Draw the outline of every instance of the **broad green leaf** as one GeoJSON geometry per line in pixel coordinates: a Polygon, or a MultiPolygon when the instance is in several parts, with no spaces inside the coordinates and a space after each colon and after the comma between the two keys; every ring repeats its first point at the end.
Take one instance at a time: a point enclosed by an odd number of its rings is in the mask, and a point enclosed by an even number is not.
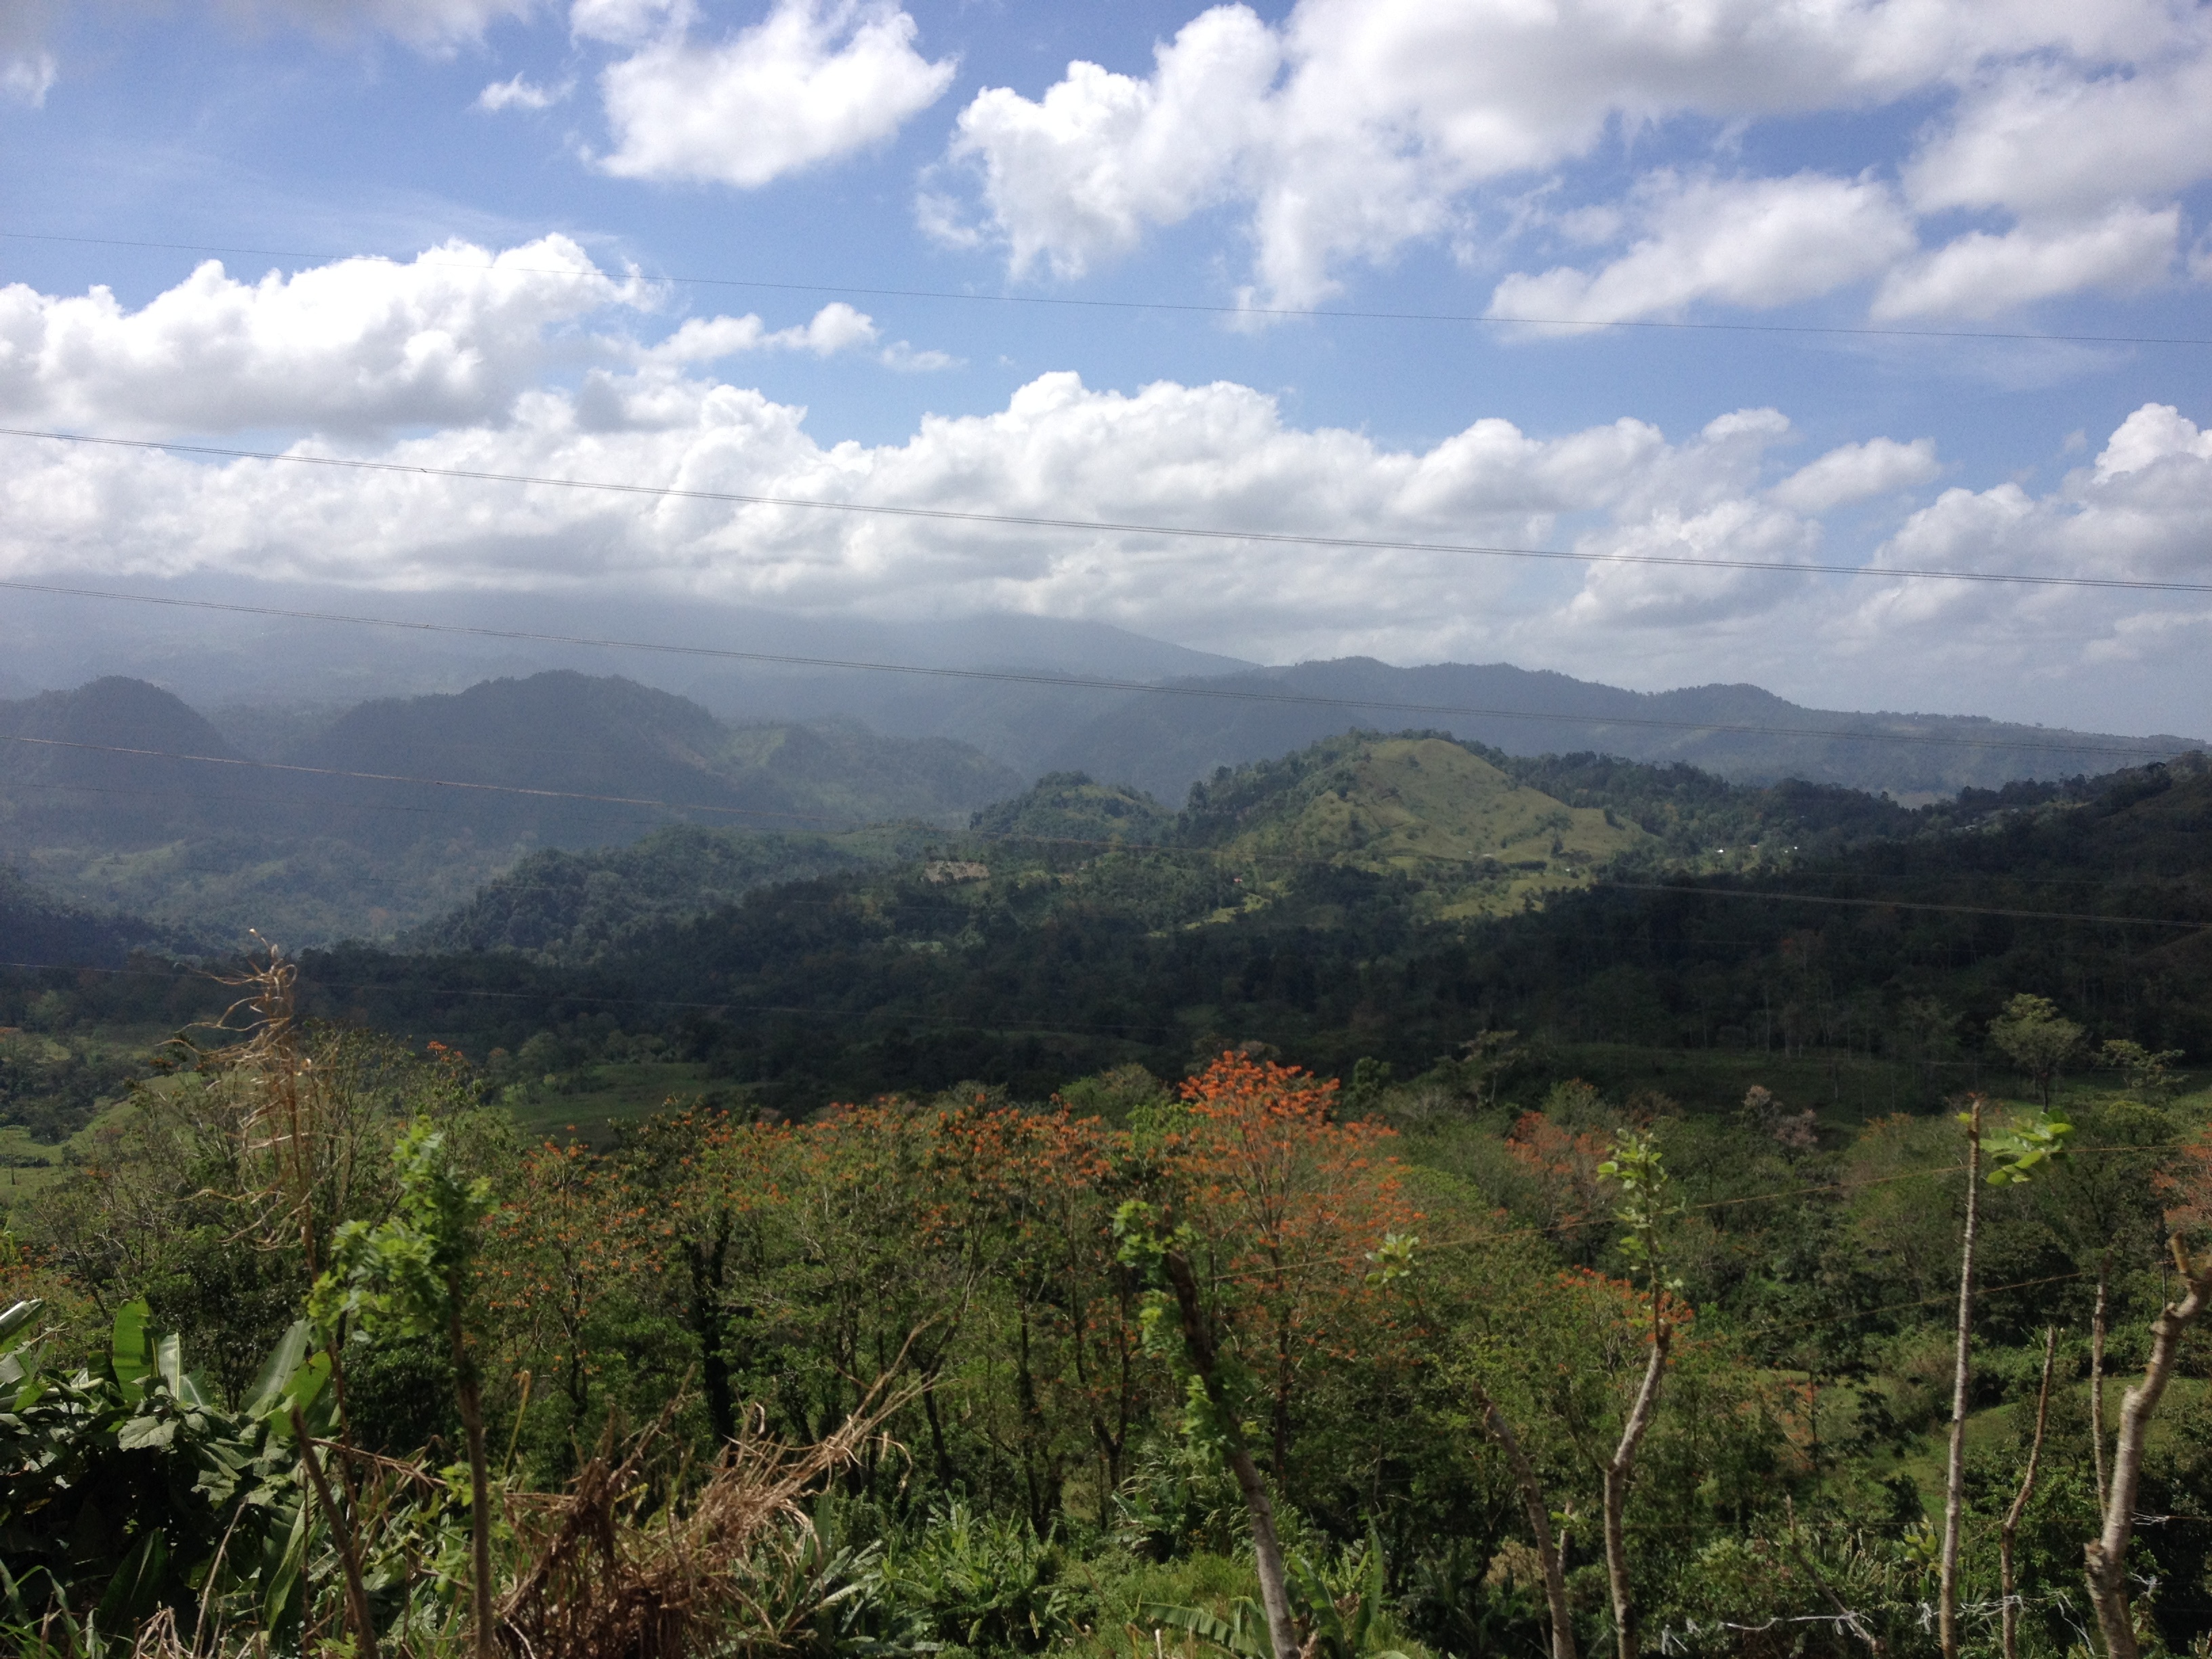
{"type": "Polygon", "coordinates": [[[301,1504],[294,1515],[291,1528],[274,1564],[270,1564],[265,1553],[263,1577],[262,1613],[264,1629],[273,1632],[288,1628],[300,1610],[295,1606],[302,1583],[302,1571],[308,1539],[307,1505],[301,1504]]]}
{"type": "Polygon", "coordinates": [[[177,1426],[174,1419],[142,1413],[128,1419],[117,1429],[117,1444],[119,1450],[128,1450],[166,1448],[173,1443],[177,1426]]]}
{"type": "Polygon", "coordinates": [[[171,1333],[159,1338],[155,1346],[156,1370],[172,1395],[176,1396],[181,1395],[183,1380],[180,1338],[178,1334],[171,1333]]]}
{"type": "Polygon", "coordinates": [[[328,1353],[319,1352],[298,1366],[287,1379],[264,1413],[272,1436],[289,1441],[294,1435],[289,1413],[295,1405],[313,1428],[319,1415],[313,1409],[324,1394],[331,1370],[328,1353]]]}
{"type": "Polygon", "coordinates": [[[285,1388],[298,1370],[307,1352],[311,1335],[309,1322],[301,1319],[290,1326],[266,1358],[248,1397],[246,1411],[249,1417],[258,1418],[280,1407],[285,1388]]]}
{"type": "Polygon", "coordinates": [[[146,1382],[155,1371],[152,1339],[147,1325],[151,1313],[145,1301],[140,1297],[123,1305],[116,1314],[111,1334],[111,1360],[114,1379],[125,1399],[134,1404],[143,1395],[146,1382]]]}
{"type": "Polygon", "coordinates": [[[1160,1604],[1146,1604],[1141,1610],[1144,1617],[1160,1626],[1181,1629],[1247,1659],[1267,1659],[1265,1648],[1246,1627],[1243,1615],[1249,1604],[1239,1601],[1236,1621],[1227,1623],[1200,1609],[1160,1604]]]}
{"type": "Polygon", "coordinates": [[[120,1565],[100,1597],[97,1614],[98,1625],[107,1629],[131,1630],[153,1610],[167,1563],[167,1541],[161,1529],[149,1528],[120,1565]]]}
{"type": "Polygon", "coordinates": [[[0,1352],[4,1352],[13,1346],[46,1304],[42,1299],[32,1298],[18,1301],[0,1313],[0,1352]]]}

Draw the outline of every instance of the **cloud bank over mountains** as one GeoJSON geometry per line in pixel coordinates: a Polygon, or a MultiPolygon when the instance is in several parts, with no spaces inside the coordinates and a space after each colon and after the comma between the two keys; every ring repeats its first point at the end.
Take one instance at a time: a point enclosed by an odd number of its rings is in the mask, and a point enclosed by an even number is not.
{"type": "MultiPolygon", "coordinates": [[[[575,243],[553,237],[501,252],[451,244],[409,264],[360,258],[245,283],[211,264],[135,311],[106,295],[0,290],[0,419],[145,437],[296,433],[298,451],[441,468],[816,500],[1283,533],[1679,556],[2190,580],[2212,534],[2212,434],[2173,407],[2146,404],[2053,489],[1947,488],[1935,441],[1879,434],[1807,456],[1784,411],[1723,410],[1698,430],[1673,434],[1632,416],[1545,436],[1491,416],[1419,450],[1290,418],[1277,397],[1234,382],[1098,388],[1065,371],[1036,375],[993,411],[928,416],[904,441],[868,445],[811,433],[805,411],[715,373],[748,353],[877,351],[872,319],[841,303],[776,327],[754,315],[673,318],[648,283],[603,270],[575,243]]],[[[1496,657],[1640,683],[1807,675],[2085,675],[2125,664],[2179,672],[2212,646],[2212,605],[2149,596],[1616,563],[1562,568],[1471,555],[992,526],[235,460],[228,462],[12,439],[0,479],[0,569],[17,577],[172,578],[213,572],[424,592],[459,588],[685,594],[815,612],[908,618],[1001,611],[1097,620],[1264,660],[1366,653],[1400,661],[1496,657]]]]}

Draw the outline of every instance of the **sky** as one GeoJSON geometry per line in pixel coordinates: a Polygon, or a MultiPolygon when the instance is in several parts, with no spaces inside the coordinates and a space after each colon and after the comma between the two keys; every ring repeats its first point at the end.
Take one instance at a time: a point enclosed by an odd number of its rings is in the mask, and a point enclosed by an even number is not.
{"type": "Polygon", "coordinates": [[[1932,569],[2212,585],[2212,5],[2148,0],[1310,0],[1268,7],[772,0],[5,0],[0,6],[0,424],[15,430],[395,462],[400,473],[0,436],[0,576],[161,593],[217,579],[264,592],[356,588],[388,614],[431,617],[453,592],[678,600],[902,622],[1008,612],[1091,620],[1248,659],[1504,660],[1644,689],[1748,680],[1801,701],[2212,736],[2212,592],[1995,584],[1884,574],[1932,569]],[[447,478],[438,468],[957,512],[1601,556],[1597,562],[921,520],[447,478]],[[1851,568],[1838,575],[1636,563],[1656,556],[1851,568]]]}

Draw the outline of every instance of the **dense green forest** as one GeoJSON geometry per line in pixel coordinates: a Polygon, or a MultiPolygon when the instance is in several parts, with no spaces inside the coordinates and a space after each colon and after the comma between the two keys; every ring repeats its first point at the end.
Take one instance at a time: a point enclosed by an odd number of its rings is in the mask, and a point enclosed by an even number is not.
{"type": "Polygon", "coordinates": [[[1989,1036],[2052,1096],[1982,1107],[1983,1186],[1969,1184],[1966,1130],[1946,1111],[1851,1123],[1758,1085],[1729,1113],[1692,1112],[1658,1090],[1525,1085],[1510,1033],[1404,1085],[1364,1066],[1350,1087],[1232,1051],[1176,1084],[1131,1065],[1073,1081],[1049,1103],[977,1085],[828,1110],[796,1125],[684,1104],[634,1124],[609,1149],[520,1142],[489,1079],[451,1052],[289,1019],[281,967],[265,974],[239,1047],[175,1057],[95,1131],[84,1156],[14,1209],[5,1264],[0,1528],[12,1641],[90,1653],[97,1631],[138,1630],[141,1650],[344,1650],[590,1653],[1507,1654],[1617,1643],[1626,1652],[1936,1652],[1930,1615],[1954,1607],[1966,1648],[1995,1651],[2008,1598],[2023,1651],[2073,1651],[2090,1617],[2081,1549],[2098,1528],[2100,1478],[2130,1481],[2123,1628],[2178,1653],[2212,1630],[2212,1421],[2202,1361],[2184,1359],[2154,1421],[2115,1433],[2120,1382],[2158,1360],[2148,1323],[2175,1285],[2167,1230],[2194,1247],[2212,1210],[2212,1100],[2140,1046],[2091,1050],[2081,1028],[2032,996],[2008,1006],[1989,1036]],[[1961,1396],[1958,1569],[1941,1569],[1962,1206],[1978,1208],[1972,1356],[1961,1396]]]}
{"type": "MultiPolygon", "coordinates": [[[[1067,1079],[1132,1062],[1166,1076],[1225,1046],[1255,1047],[1345,1079],[1363,1057],[1415,1076],[1492,1028],[1523,1030],[1561,1076],[1621,1063],[1590,1048],[1821,1058],[1831,1092],[1917,1106],[1980,1075],[1976,1030],[2017,990],[2055,998],[2105,1036],[2203,1054],[2212,1042],[2205,943],[2212,775],[2193,760],[2067,785],[2021,785],[1915,810],[1839,789],[1729,785],[1695,772],[1578,757],[1524,762],[1431,737],[1351,736],[1215,779],[1175,816],[1133,792],[1063,775],[977,815],[967,835],[894,827],[841,836],[736,835],[675,826],[621,849],[538,854],[416,935],[412,953],[350,945],[304,955],[302,998],[318,1015],[458,1046],[557,1115],[586,1073],[645,1058],[786,1116],[842,1100],[975,1079],[1041,1100],[1067,1079]]],[[[0,980],[0,1019],[68,1042],[70,1027],[162,1030],[215,1002],[204,975],[151,960],[118,975],[14,974],[0,980]]],[[[1722,1066],[1702,1106],[1726,1106],[1735,1073],[1722,1066]]]]}
{"type": "Polygon", "coordinates": [[[1137,791],[1060,773],[950,828],[758,835],[672,825],[621,848],[539,852],[395,949],[189,960],[176,940],[15,896],[25,917],[107,955],[82,968],[0,970],[0,1633],[25,1651],[677,1654],[1474,1659],[1493,1654],[2179,1653],[2212,1640],[2212,1370],[2159,1316],[2212,1293],[2212,1093],[2194,1066],[2212,1048],[2212,769],[2191,762],[1927,805],[1580,756],[1518,759],[1428,733],[1362,734],[1216,775],[1174,812],[1137,791]],[[2110,1522],[2113,1570],[2085,1582],[2083,1546],[2110,1522]],[[2120,1407],[2148,1366],[2163,1378],[2154,1413],[2120,1407]],[[1962,1271],[1976,1290],[1964,1370],[1955,1352],[1962,1271]]]}

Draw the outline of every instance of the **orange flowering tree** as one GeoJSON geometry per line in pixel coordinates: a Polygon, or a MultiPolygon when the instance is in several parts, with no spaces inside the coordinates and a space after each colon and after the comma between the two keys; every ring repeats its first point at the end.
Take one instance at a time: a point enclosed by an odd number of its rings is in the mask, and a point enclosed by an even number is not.
{"type": "Polygon", "coordinates": [[[1613,1188],[1598,1170],[1607,1156],[1610,1141],[1601,1133],[1571,1130],[1541,1111],[1522,1113],[1508,1134],[1504,1147],[1528,1183],[1530,1209],[1536,1221],[1569,1255],[1586,1261],[1595,1255],[1607,1240],[1601,1223],[1608,1218],[1613,1188]]]}
{"type": "Polygon", "coordinates": [[[977,1278],[967,1312],[962,1413],[981,1439],[988,1461],[1017,1486],[1032,1523],[1041,1533],[1049,1525],[1070,1472],[1089,1460],[1098,1472],[1100,1514],[1121,1482],[1122,1462],[1143,1405],[1147,1377],[1135,1314],[1139,1286],[1116,1259],[1112,1225],[1115,1195],[1127,1182],[1126,1140],[1097,1118],[1077,1118],[1064,1109],[1035,1112],[979,1103],[941,1112],[933,1120],[933,1176],[969,1248],[977,1278]]]}
{"type": "Polygon", "coordinates": [[[738,1433],[737,1370],[740,1361],[732,1350],[732,1317],[768,1267],[776,1190],[773,1173],[793,1132],[778,1126],[734,1122],[724,1114],[687,1109],[664,1114],[641,1125],[617,1158],[628,1194],[623,1215],[631,1251],[662,1300],[665,1315],[685,1333],[694,1353],[712,1444],[720,1449],[738,1433]]]}
{"type": "Polygon", "coordinates": [[[1275,1659],[1288,1659],[1303,1644],[1289,1604],[1273,1501],[1286,1483],[1303,1388],[1329,1358],[1353,1357],[1359,1334],[1394,1295],[1389,1263],[1403,1259],[1415,1217],[1384,1144],[1392,1132],[1370,1122],[1339,1123],[1332,1115],[1335,1081],[1229,1053],[1182,1085],[1183,1112],[1160,1143],[1152,1199],[1125,1202],[1116,1219],[1126,1259],[1153,1275],[1160,1287],[1146,1313],[1151,1329],[1185,1370],[1190,1433],[1218,1446],[1244,1497],[1275,1659]],[[1268,1451],[1268,1476],[1251,1453],[1256,1441],[1268,1451]]]}
{"type": "Polygon", "coordinates": [[[639,1246],[643,1206],[615,1171],[579,1143],[546,1143],[523,1155],[508,1200],[493,1216],[484,1273],[487,1311],[503,1326],[507,1346],[553,1372],[550,1378],[567,1401],[571,1429],[588,1418],[605,1335],[602,1319],[611,1299],[623,1297],[651,1259],[639,1246]]]}

